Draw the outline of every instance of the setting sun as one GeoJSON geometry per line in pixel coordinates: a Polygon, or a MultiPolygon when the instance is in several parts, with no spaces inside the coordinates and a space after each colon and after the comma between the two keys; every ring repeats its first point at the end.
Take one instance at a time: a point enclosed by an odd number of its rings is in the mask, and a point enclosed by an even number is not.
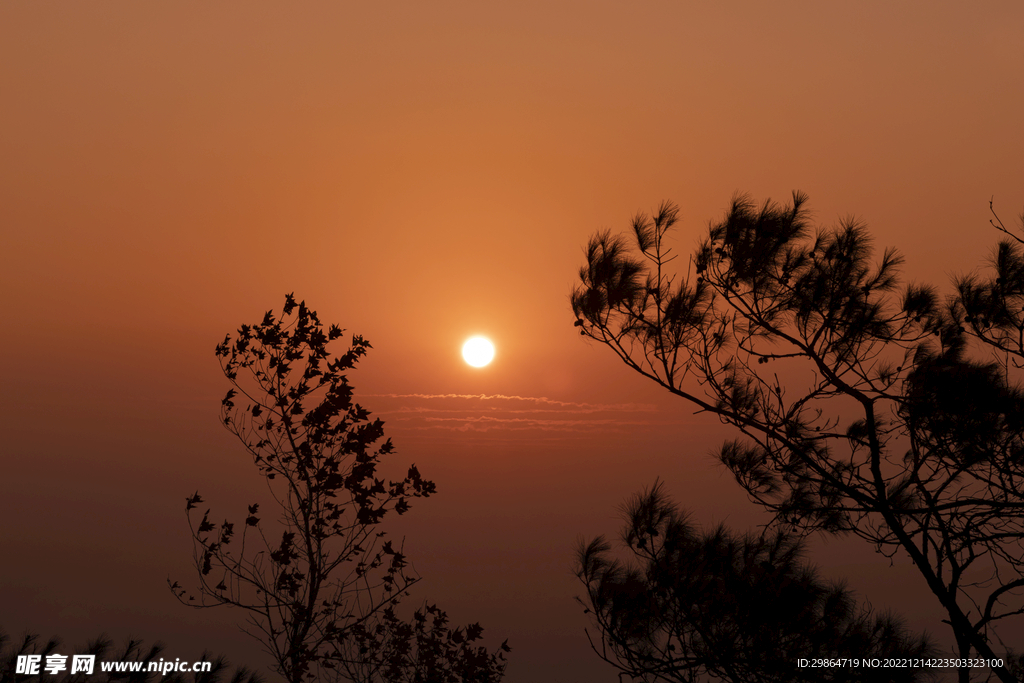
{"type": "Polygon", "coordinates": [[[494,347],[490,340],[483,337],[473,337],[466,341],[462,348],[462,354],[465,361],[470,365],[476,367],[482,367],[488,365],[493,359],[495,352],[494,347]]]}

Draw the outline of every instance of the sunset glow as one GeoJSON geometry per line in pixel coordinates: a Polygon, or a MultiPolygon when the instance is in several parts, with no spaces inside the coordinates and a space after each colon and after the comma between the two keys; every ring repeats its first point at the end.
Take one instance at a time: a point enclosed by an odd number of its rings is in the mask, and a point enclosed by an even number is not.
{"type": "MultiPolygon", "coordinates": [[[[1010,318],[1022,308],[1007,280],[988,277],[1002,240],[1024,251],[1024,2],[0,2],[0,295],[10,331],[3,336],[1,519],[6,561],[0,571],[0,631],[60,638],[70,678],[72,647],[100,635],[164,643],[163,661],[195,662],[204,651],[284,683],[258,628],[238,608],[196,609],[178,602],[165,584],[179,582],[199,604],[203,583],[235,591],[234,577],[194,552],[193,530],[255,555],[264,539],[274,544],[255,560],[289,562],[266,586],[300,585],[297,594],[335,600],[315,585],[322,577],[295,560],[282,524],[280,457],[290,466],[307,462],[309,445],[338,447],[300,479],[319,491],[338,459],[358,457],[367,490],[395,494],[387,505],[338,501],[337,516],[308,530],[353,524],[357,514],[381,524],[362,546],[368,556],[336,566],[345,577],[380,550],[380,571],[397,561],[422,579],[394,609],[397,619],[429,604],[490,652],[508,641],[508,674],[496,683],[617,683],[632,679],[595,653],[594,614],[574,568],[583,541],[605,536],[609,561],[632,562],[633,550],[619,544],[620,511],[653,487],[676,504],[696,543],[723,524],[738,548],[795,510],[808,512],[797,473],[871,481],[880,505],[858,513],[821,509],[821,525],[934,518],[919,510],[907,487],[961,467],[1003,472],[982,457],[1017,440],[996,393],[971,402],[967,385],[1004,367],[992,349],[969,350],[978,365],[954,371],[954,335],[1010,318]],[[921,429],[991,427],[993,437],[940,457],[853,461],[885,441],[890,453],[954,440],[887,430],[916,408],[921,429]],[[327,353],[306,368],[291,352],[229,371],[252,384],[234,387],[222,368],[260,342],[273,346],[287,330],[297,348],[320,342],[311,313],[322,323],[327,353]],[[858,272],[849,254],[813,242],[838,226],[864,226],[867,280],[844,289],[809,274],[858,272]],[[806,223],[725,221],[742,194],[754,207],[792,204],[794,190],[807,194],[806,223]],[[963,412],[941,420],[933,390],[909,373],[926,361],[963,386],[963,412]],[[848,315],[899,312],[861,337],[825,307],[799,304],[824,292],[848,315]],[[1009,303],[956,312],[957,325],[932,318],[950,313],[959,281],[1009,303]],[[773,347],[759,322],[733,318],[750,287],[773,283],[749,303],[753,312],[793,333],[773,347]],[[790,456],[767,458],[760,445],[807,440],[798,457],[843,458],[781,470],[790,456]],[[368,417],[372,445],[326,429],[324,415],[368,417]],[[739,429],[708,408],[789,421],[789,430],[739,429]],[[756,238],[709,248],[709,226],[756,238]],[[836,347],[820,367],[789,346],[836,347]],[[276,383],[280,372],[318,390],[300,398],[276,383]],[[815,423],[809,392],[838,406],[815,423]],[[767,250],[791,233],[807,236],[790,253],[767,250]],[[869,375],[850,354],[878,346],[869,375]],[[880,331],[915,335],[904,347],[876,338],[880,331]],[[285,449],[272,461],[254,458],[259,443],[285,449]],[[696,372],[712,361],[736,371],[706,378],[696,372]],[[814,334],[792,326],[805,319],[835,326],[814,334]],[[844,395],[859,383],[885,396],[844,395]],[[729,259],[747,257],[748,265],[728,272],[729,259]]],[[[887,556],[859,530],[840,537],[808,534],[804,561],[909,629],[935,636],[937,657],[963,657],[935,587],[918,569],[936,550],[965,547],[964,586],[1009,563],[970,555],[970,547],[943,540],[944,526],[910,528],[890,537],[921,541],[920,553],[887,556]]],[[[1024,644],[1024,596],[1001,592],[990,609],[1013,613],[997,625],[976,606],[988,604],[981,592],[968,621],[1024,644]]],[[[989,524],[1003,543],[1002,511],[949,518],[951,530],[989,524]]],[[[1007,397],[1017,397],[1024,371],[1009,363],[1007,397]]],[[[849,653],[867,659],[897,656],[879,647],[849,653]]],[[[723,589],[696,596],[701,606],[734,594],[723,589]]],[[[807,482],[807,496],[847,489],[807,482]]],[[[1024,586],[1024,513],[1017,570],[1024,586]]],[[[789,642],[745,627],[759,642],[789,642]]],[[[354,633],[342,624],[304,632],[354,633]]],[[[341,654],[358,652],[355,641],[337,642],[341,654]]],[[[383,604],[378,582],[365,604],[383,604]]],[[[944,515],[976,499],[966,493],[944,515]]]]}

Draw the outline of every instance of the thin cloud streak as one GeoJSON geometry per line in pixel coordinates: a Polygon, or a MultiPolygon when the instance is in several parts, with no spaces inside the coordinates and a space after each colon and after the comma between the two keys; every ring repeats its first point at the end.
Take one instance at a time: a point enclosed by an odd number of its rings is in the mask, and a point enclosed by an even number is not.
{"type": "Polygon", "coordinates": [[[497,394],[436,394],[414,393],[367,394],[371,398],[396,399],[401,402],[392,408],[382,408],[378,411],[395,426],[416,431],[489,432],[515,432],[521,435],[558,432],[573,433],[601,433],[620,432],[629,427],[675,426],[682,422],[642,419],[635,413],[659,413],[657,405],[637,403],[605,404],[556,400],[543,396],[539,397],[497,394]]]}
{"type": "MultiPolygon", "coordinates": [[[[491,407],[487,410],[497,413],[508,414],[592,414],[610,412],[656,412],[656,408],[650,407],[627,409],[615,407],[587,409],[514,409],[491,407]]],[[[452,413],[465,413],[468,409],[447,409],[439,408],[403,406],[388,412],[401,414],[452,413]]]]}
{"type": "Polygon", "coordinates": [[[560,401],[542,397],[530,397],[496,394],[492,395],[482,394],[366,394],[367,397],[394,398],[411,398],[428,400],[439,399],[465,399],[522,401],[569,408],[589,409],[597,411],[609,411],[613,410],[626,411],[654,411],[658,409],[652,404],[637,404],[633,403],[619,404],[598,404],[560,401]]]}
{"type": "Polygon", "coordinates": [[[450,425],[433,424],[429,426],[420,427],[416,429],[448,429],[452,431],[487,431],[491,430],[512,431],[527,431],[531,430],[577,432],[619,432],[625,426],[643,426],[647,427],[669,425],[674,423],[649,421],[605,420],[535,420],[519,418],[504,419],[487,416],[461,418],[425,418],[430,423],[444,422],[455,423],[450,425]]]}
{"type": "Polygon", "coordinates": [[[491,416],[476,416],[474,417],[455,418],[439,417],[427,417],[423,419],[428,422],[476,422],[509,423],[556,425],[598,425],[602,424],[629,425],[645,425],[649,426],[663,423],[651,421],[634,421],[607,419],[595,420],[549,420],[518,418],[499,418],[491,416]]]}

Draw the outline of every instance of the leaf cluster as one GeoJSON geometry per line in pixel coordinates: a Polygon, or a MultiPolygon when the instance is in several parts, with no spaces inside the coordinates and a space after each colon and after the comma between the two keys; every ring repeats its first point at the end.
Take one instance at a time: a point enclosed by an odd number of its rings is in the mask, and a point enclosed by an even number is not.
{"type": "MultiPolygon", "coordinates": [[[[882,657],[911,658],[927,656],[933,648],[925,637],[914,635],[892,616],[871,614],[843,584],[826,582],[802,560],[804,550],[801,541],[782,532],[738,536],[721,527],[702,533],[670,502],[659,483],[631,499],[625,509],[621,544],[629,559],[616,560],[613,545],[601,536],[578,547],[575,573],[587,590],[581,602],[598,632],[590,645],[604,659],[635,680],[684,682],[717,680],[735,683],[761,682],[870,681],[878,672],[855,668],[799,668],[798,659],[882,657]]],[[[891,672],[893,681],[919,681],[927,678],[920,669],[902,669],[891,672]]]]}
{"type": "Polygon", "coordinates": [[[1015,374],[1024,359],[1024,240],[997,222],[992,223],[1009,237],[998,245],[989,276],[971,275],[956,280],[955,292],[943,299],[933,287],[900,282],[901,255],[887,248],[876,258],[866,226],[851,218],[829,228],[812,227],[805,194],[795,193],[790,204],[755,203],[745,196],[735,197],[723,218],[710,223],[684,269],[669,266],[676,259],[666,242],[679,210],[669,203],[633,220],[631,240],[604,232],[591,239],[571,302],[580,333],[610,347],[628,367],[738,430],[716,453],[753,500],[773,514],[773,528],[804,534],[816,531],[860,536],[886,556],[909,558],[946,613],[963,658],[973,652],[992,657],[996,622],[1023,614],[1024,564],[1024,400],[1015,374]]]}
{"type": "Polygon", "coordinates": [[[353,400],[353,388],[346,375],[371,346],[364,338],[354,335],[346,350],[336,354],[329,347],[343,337],[343,330],[333,324],[325,331],[315,312],[288,294],[280,318],[269,310],[259,324],[244,325],[215,348],[223,373],[233,386],[222,401],[221,422],[244,444],[276,503],[276,514],[267,520],[257,503],[250,505],[243,526],[227,520],[217,524],[208,509],[199,516],[203,499],[197,491],[185,501],[194,544],[194,562],[199,579],[198,598],[175,581],[169,585],[183,603],[203,607],[232,605],[248,613],[248,632],[262,642],[277,663],[278,672],[292,683],[332,671],[341,644],[376,614],[396,603],[417,580],[401,547],[389,540],[378,527],[388,512],[406,513],[412,499],[431,496],[437,488],[412,465],[401,480],[386,480],[377,473],[382,459],[395,451],[390,440],[384,438],[383,423],[353,400]]]}
{"type": "Polygon", "coordinates": [[[348,669],[349,679],[361,683],[495,683],[502,680],[507,665],[506,654],[512,650],[506,641],[491,653],[482,643],[483,627],[476,623],[461,627],[450,627],[447,614],[432,604],[425,604],[415,611],[410,622],[399,618],[393,608],[385,609],[374,623],[361,624],[354,632],[350,645],[352,665],[348,669]]]}

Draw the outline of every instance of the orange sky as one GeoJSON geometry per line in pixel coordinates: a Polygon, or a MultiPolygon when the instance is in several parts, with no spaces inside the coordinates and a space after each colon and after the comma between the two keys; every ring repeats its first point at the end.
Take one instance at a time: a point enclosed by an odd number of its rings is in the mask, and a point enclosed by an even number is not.
{"type": "MultiPolygon", "coordinates": [[[[519,2],[515,3],[169,2],[10,0],[0,4],[0,293],[4,307],[1,510],[8,560],[0,571],[1,626],[13,633],[29,627],[78,641],[101,632],[166,640],[172,657],[206,647],[258,665],[256,649],[232,629],[236,614],[192,612],[174,603],[162,581],[189,575],[183,498],[199,487],[220,513],[234,515],[257,482],[244,455],[216,422],[224,389],[212,346],[243,322],[254,322],[292,290],[328,320],[367,337],[375,347],[352,378],[365,406],[385,420],[402,463],[415,462],[440,490],[403,519],[408,551],[424,580],[415,597],[436,600],[457,622],[482,621],[488,634],[513,644],[510,682],[614,681],[613,673],[588,652],[569,563],[576,538],[617,531],[617,504],[658,475],[700,521],[744,526],[758,519],[731,480],[706,454],[723,433],[577,336],[566,299],[587,238],[599,228],[626,229],[632,214],[669,198],[682,206],[677,245],[684,254],[737,190],[782,199],[801,188],[824,224],[853,213],[907,256],[909,277],[938,284],[984,260],[996,237],[987,222],[989,197],[1008,221],[1024,206],[1024,6],[1020,2],[706,3],[519,2]],[[498,358],[485,370],[469,369],[458,356],[462,340],[483,333],[497,342],[498,358]],[[446,394],[520,397],[512,399],[444,398],[446,394]]],[[[832,544],[812,559],[866,592],[875,605],[902,608],[920,625],[940,629],[899,573],[871,555],[832,544]]]]}

